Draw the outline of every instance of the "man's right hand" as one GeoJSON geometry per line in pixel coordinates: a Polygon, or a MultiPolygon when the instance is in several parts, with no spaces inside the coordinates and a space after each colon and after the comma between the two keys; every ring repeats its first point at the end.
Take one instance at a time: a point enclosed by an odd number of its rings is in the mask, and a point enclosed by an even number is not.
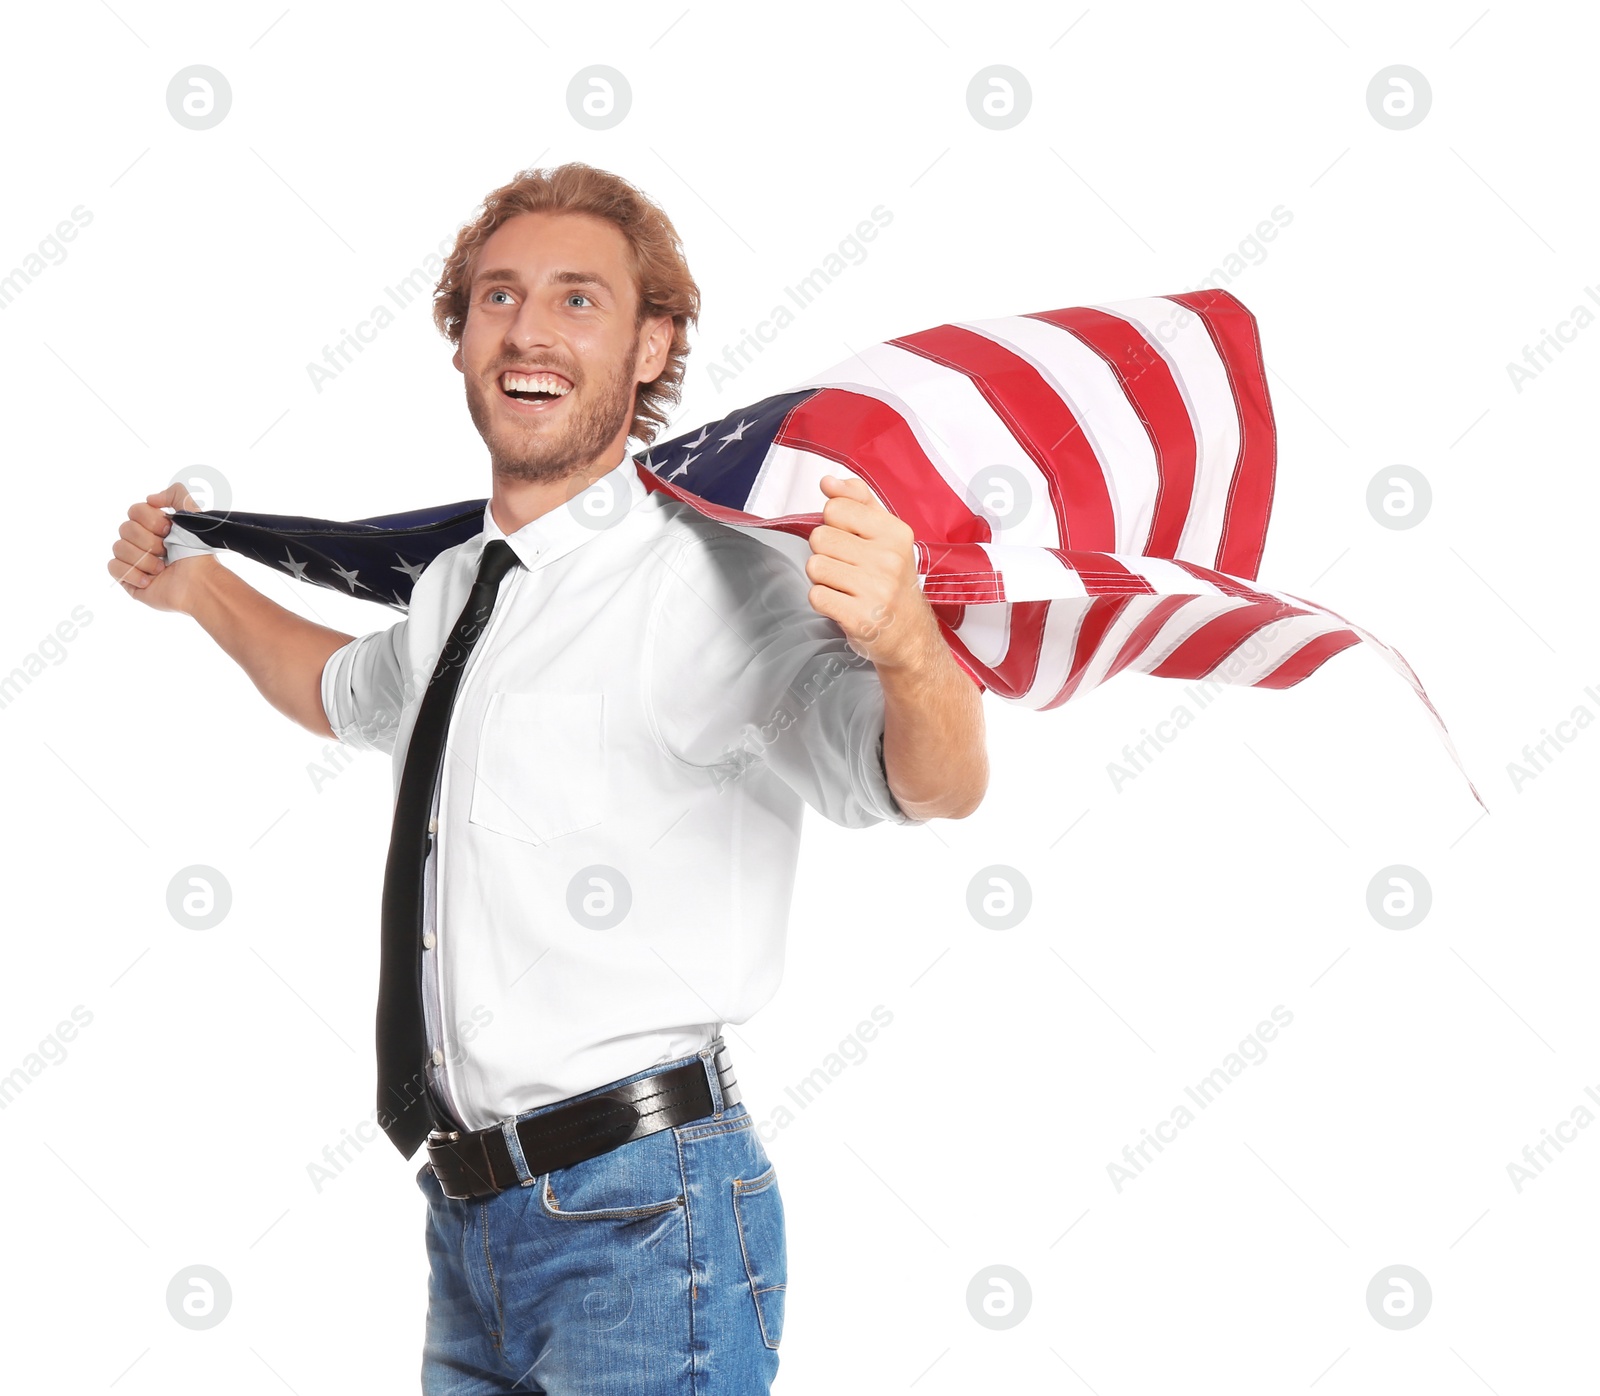
{"type": "Polygon", "coordinates": [[[133,598],[156,609],[187,613],[245,671],[261,693],[277,709],[320,738],[335,739],[321,699],[321,677],[329,655],[355,637],[305,619],[262,595],[211,554],[198,554],[167,562],[165,541],[173,526],[163,507],[199,512],[184,484],[175,483],[130,507],[107,570],[133,598]]]}
{"type": "Polygon", "coordinates": [[[122,524],[107,569],[129,594],[153,609],[186,612],[189,592],[205,571],[221,566],[213,555],[198,555],[168,563],[165,554],[165,537],[172,527],[170,516],[162,512],[164,506],[195,512],[198,508],[183,483],[175,483],[129,508],[127,521],[122,524]]]}

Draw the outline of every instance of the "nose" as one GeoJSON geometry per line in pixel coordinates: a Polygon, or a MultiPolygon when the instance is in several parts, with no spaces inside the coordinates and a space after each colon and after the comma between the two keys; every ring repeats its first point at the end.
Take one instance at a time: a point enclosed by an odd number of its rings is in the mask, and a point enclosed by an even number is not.
{"type": "Polygon", "coordinates": [[[556,341],[553,317],[539,296],[527,296],[506,330],[506,346],[521,355],[553,345],[556,341]]]}

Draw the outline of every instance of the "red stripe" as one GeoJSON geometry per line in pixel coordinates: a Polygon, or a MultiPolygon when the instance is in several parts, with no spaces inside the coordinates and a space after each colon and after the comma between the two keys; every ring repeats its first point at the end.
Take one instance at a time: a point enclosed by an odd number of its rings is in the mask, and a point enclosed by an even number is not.
{"type": "Polygon", "coordinates": [[[989,554],[978,544],[945,544],[929,545],[918,542],[919,569],[923,576],[923,594],[931,602],[981,604],[1006,601],[1002,576],[995,569],[989,554]]]}
{"type": "Polygon", "coordinates": [[[1013,351],[980,334],[956,326],[945,325],[887,342],[966,375],[1045,477],[1056,516],[1061,546],[1113,551],[1117,546],[1113,510],[1104,470],[1069,407],[1032,364],[1013,351]]]}
{"type": "Polygon", "coordinates": [[[1103,552],[1088,552],[1077,550],[1047,549],[1079,576],[1091,597],[1110,595],[1153,594],[1156,590],[1147,580],[1131,571],[1115,557],[1103,552]]]}
{"type": "Polygon", "coordinates": [[[1207,621],[1185,640],[1157,667],[1149,671],[1153,676],[1189,679],[1204,677],[1222,663],[1254,633],[1275,621],[1305,613],[1282,602],[1271,601],[1244,605],[1207,621]]]}
{"type": "Polygon", "coordinates": [[[823,389],[792,409],[775,435],[773,443],[813,452],[849,468],[864,480],[888,509],[907,523],[919,539],[965,543],[991,540],[988,522],[952,490],[926,455],[913,432],[898,412],[874,398],[842,388],[832,387],[823,389]]]}
{"type": "Polygon", "coordinates": [[[1028,691],[1036,678],[1045,625],[1051,603],[1046,601],[1012,603],[1009,607],[1009,635],[1005,657],[990,670],[992,688],[1004,698],[1019,698],[1028,691]]]}
{"type": "Polygon", "coordinates": [[[1196,564],[1174,559],[1175,564],[1193,576],[1209,583],[1226,596],[1265,602],[1275,602],[1277,598],[1272,597],[1234,578],[1196,564]]]}
{"type": "Polygon", "coordinates": [[[1273,500],[1276,458],[1276,435],[1255,317],[1237,298],[1219,288],[1166,297],[1195,311],[1209,332],[1226,370],[1241,426],[1240,448],[1231,483],[1215,564],[1218,570],[1253,580],[1258,572],[1273,500]]]}
{"type": "Polygon", "coordinates": [[[1255,687],[1271,689],[1286,689],[1306,678],[1330,658],[1353,645],[1360,643],[1360,638],[1353,631],[1340,630],[1317,637],[1289,656],[1278,667],[1255,683],[1255,687]]]}
{"type": "Polygon", "coordinates": [[[1156,497],[1148,536],[1139,551],[1144,555],[1171,558],[1175,555],[1193,500],[1197,450],[1193,421],[1166,361],[1131,321],[1088,308],[1066,308],[1029,315],[1074,335],[1104,360],[1147,433],[1156,461],[1156,497]]]}
{"type": "Polygon", "coordinates": [[[930,609],[939,623],[951,632],[958,631],[964,617],[967,603],[948,603],[938,604],[930,603],[930,609]]]}
{"type": "Polygon", "coordinates": [[[1172,616],[1191,602],[1193,598],[1185,596],[1169,596],[1162,598],[1136,626],[1116,658],[1108,668],[1102,682],[1113,677],[1139,658],[1172,616]]]}
{"type": "MultiPolygon", "coordinates": [[[[1142,620],[1138,622],[1102,678],[1101,683],[1114,676],[1142,655],[1170,617],[1194,599],[1186,596],[1163,597],[1142,620]]],[[[1075,665],[1075,670],[1061,689],[1041,710],[1053,708],[1064,703],[1075,694],[1086,670],[1088,656],[1081,665],[1075,665]]],[[[1117,615],[1125,606],[1129,598],[1124,597],[1117,602],[1117,615]]]]}
{"type": "Polygon", "coordinates": [[[1099,597],[1090,601],[1085,609],[1075,640],[1073,655],[1065,681],[1055,696],[1042,706],[1049,708],[1062,704],[1073,696],[1081,682],[1090,662],[1104,641],[1107,633],[1129,603],[1129,595],[1099,597]]]}
{"type": "Polygon", "coordinates": [[[690,506],[706,517],[725,524],[770,528],[804,538],[822,521],[820,511],[769,518],[764,518],[712,502],[662,478],[641,464],[636,464],[638,475],[647,490],[661,492],[690,506]]]}

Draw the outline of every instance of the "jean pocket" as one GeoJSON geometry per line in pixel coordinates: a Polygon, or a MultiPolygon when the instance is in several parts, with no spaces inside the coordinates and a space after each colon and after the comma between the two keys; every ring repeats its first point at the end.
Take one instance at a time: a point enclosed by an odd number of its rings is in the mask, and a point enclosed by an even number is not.
{"type": "Polygon", "coordinates": [[[786,1245],[784,1213],[774,1165],[769,1165],[765,1171],[749,1179],[735,1178],[732,1185],[734,1211],[744,1262],[765,1344],[770,1350],[779,1348],[783,1328],[786,1288],[786,1245]]]}
{"type": "Polygon", "coordinates": [[[681,1168],[671,1130],[635,1140],[566,1168],[550,1171],[536,1182],[540,1213],[554,1220],[581,1221],[621,1221],[649,1217],[684,1207],[685,1201],[681,1168]]]}
{"type": "Polygon", "coordinates": [[[600,823],[607,813],[607,768],[604,693],[501,692],[491,695],[481,725],[468,818],[471,823],[531,844],[544,845],[565,835],[600,823]]]}

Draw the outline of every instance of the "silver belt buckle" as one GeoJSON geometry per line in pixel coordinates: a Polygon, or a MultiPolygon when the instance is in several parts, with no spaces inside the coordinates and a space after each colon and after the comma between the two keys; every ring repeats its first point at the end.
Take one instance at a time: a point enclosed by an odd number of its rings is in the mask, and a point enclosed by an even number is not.
{"type": "Polygon", "coordinates": [[[425,1141],[430,1155],[430,1166],[445,1196],[453,1200],[470,1200],[474,1194],[457,1194],[451,1191],[444,1172],[439,1168],[437,1154],[442,1154],[442,1146],[455,1143],[461,1138],[461,1132],[456,1130],[444,1131],[432,1129],[425,1141]]]}

